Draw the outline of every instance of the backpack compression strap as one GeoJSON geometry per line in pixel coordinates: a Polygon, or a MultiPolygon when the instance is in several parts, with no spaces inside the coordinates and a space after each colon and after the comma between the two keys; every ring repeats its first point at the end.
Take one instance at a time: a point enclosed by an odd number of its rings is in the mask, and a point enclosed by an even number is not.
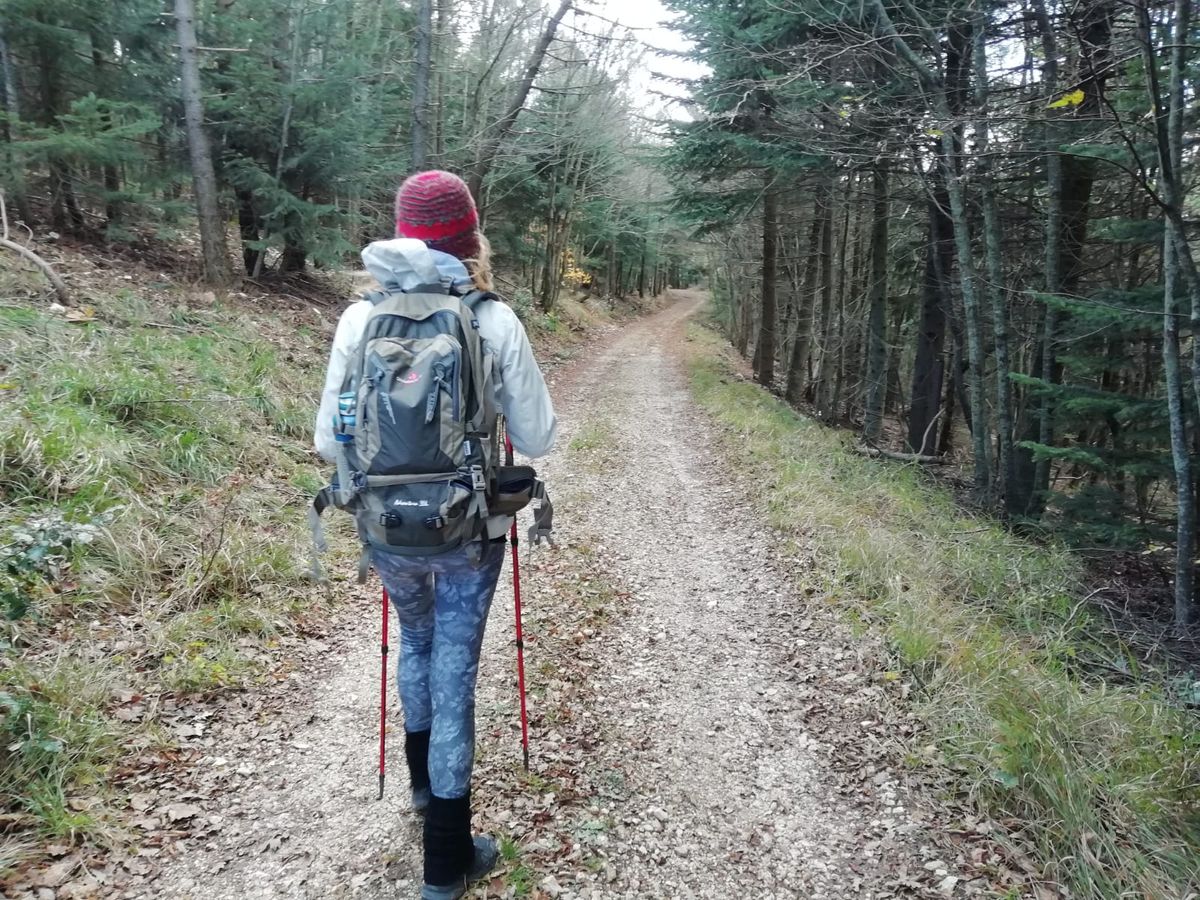
{"type": "Polygon", "coordinates": [[[327,544],[320,517],[326,509],[335,502],[335,487],[331,484],[320,490],[314,498],[308,512],[308,521],[312,535],[314,552],[312,558],[311,575],[313,582],[321,582],[325,580],[319,557],[327,551],[327,544]]]}

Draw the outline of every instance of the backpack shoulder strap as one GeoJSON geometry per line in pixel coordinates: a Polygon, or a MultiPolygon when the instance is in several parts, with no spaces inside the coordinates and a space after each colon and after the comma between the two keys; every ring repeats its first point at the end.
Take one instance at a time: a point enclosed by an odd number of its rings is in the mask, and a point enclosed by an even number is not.
{"type": "Polygon", "coordinates": [[[486,301],[499,301],[499,297],[494,293],[490,291],[474,290],[464,295],[461,299],[463,304],[473,311],[481,304],[486,301]]]}
{"type": "Polygon", "coordinates": [[[385,299],[388,295],[386,291],[380,290],[366,291],[361,294],[361,299],[373,305],[377,305],[385,299]]]}

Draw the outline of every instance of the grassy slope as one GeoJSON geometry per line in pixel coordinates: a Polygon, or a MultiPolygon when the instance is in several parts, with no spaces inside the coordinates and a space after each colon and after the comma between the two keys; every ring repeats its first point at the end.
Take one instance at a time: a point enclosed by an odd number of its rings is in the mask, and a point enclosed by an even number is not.
{"type": "Polygon", "coordinates": [[[1158,688],[1149,684],[1110,685],[1092,673],[1123,660],[1124,651],[1078,603],[1078,571],[1067,553],[1023,542],[992,522],[972,517],[910,467],[870,461],[852,452],[848,435],[819,425],[739,376],[726,344],[710,332],[696,327],[691,335],[690,372],[696,395],[727,433],[729,456],[764,488],[760,500],[771,524],[815,550],[826,600],[881,630],[894,654],[893,665],[914,681],[922,711],[949,767],[985,812],[997,819],[1014,818],[1048,876],[1071,888],[1074,896],[1102,900],[1123,897],[1181,898],[1200,887],[1200,733],[1195,715],[1172,705],[1158,688]]]}
{"type": "MultiPolygon", "coordinates": [[[[148,748],[169,748],[170,738],[153,712],[166,697],[248,686],[270,666],[272,640],[320,614],[326,594],[305,577],[310,550],[303,509],[322,476],[309,451],[313,406],[323,376],[326,342],[313,309],[272,315],[244,304],[189,309],[188,294],[166,283],[135,286],[96,297],[93,321],[75,322],[37,302],[3,302],[0,314],[0,610],[7,618],[0,649],[0,800],[8,837],[0,846],[0,871],[31,856],[47,838],[114,838],[110,805],[123,803],[109,778],[124,754],[148,748]]],[[[21,296],[11,274],[2,295],[21,296]]]]}

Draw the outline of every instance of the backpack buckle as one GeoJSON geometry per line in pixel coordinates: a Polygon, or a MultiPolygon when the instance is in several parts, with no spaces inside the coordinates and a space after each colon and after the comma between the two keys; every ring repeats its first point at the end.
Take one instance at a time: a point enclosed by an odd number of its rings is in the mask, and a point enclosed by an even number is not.
{"type": "Polygon", "coordinates": [[[446,520],[444,516],[439,515],[428,517],[424,520],[424,526],[432,530],[438,530],[444,528],[446,524],[446,520]]]}
{"type": "Polygon", "coordinates": [[[379,515],[379,524],[386,528],[391,528],[398,527],[403,524],[403,520],[401,516],[393,512],[386,512],[379,515]]]}
{"type": "Polygon", "coordinates": [[[473,490],[479,492],[485,491],[487,487],[487,483],[482,466],[474,465],[470,469],[470,473],[473,490]]]}

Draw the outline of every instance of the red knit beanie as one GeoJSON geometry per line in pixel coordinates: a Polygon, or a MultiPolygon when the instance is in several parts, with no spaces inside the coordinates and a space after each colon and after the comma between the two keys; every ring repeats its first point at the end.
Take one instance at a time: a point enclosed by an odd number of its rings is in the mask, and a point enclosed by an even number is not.
{"type": "Polygon", "coordinates": [[[396,195],[395,214],[397,236],[422,240],[431,248],[448,253],[462,260],[477,257],[480,249],[480,238],[478,230],[478,214],[468,186],[460,177],[445,171],[431,170],[414,174],[405,180],[396,195]]]}

